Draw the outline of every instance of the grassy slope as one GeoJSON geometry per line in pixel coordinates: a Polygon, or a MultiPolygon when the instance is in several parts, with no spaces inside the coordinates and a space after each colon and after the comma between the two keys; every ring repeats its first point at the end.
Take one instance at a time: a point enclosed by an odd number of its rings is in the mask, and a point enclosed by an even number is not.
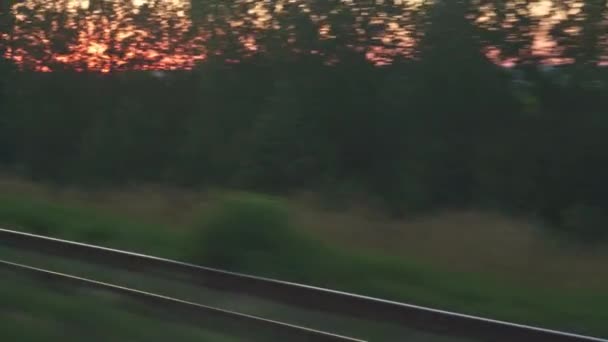
{"type": "MultiPolygon", "coordinates": [[[[520,322],[539,324],[549,327],[571,330],[608,337],[608,294],[604,291],[583,291],[579,289],[569,290],[564,288],[524,286],[515,282],[499,281],[492,277],[470,273],[445,271],[435,265],[372,253],[361,253],[343,248],[329,247],[306,237],[287,236],[288,251],[275,251],[282,254],[280,258],[263,253],[246,254],[247,262],[236,263],[234,268],[238,270],[278,277],[426,305],[520,322]]],[[[42,200],[35,200],[28,196],[2,195],[0,199],[0,225],[18,227],[40,233],[152,253],[173,258],[189,259],[198,233],[186,227],[172,227],[111,214],[85,206],[65,205],[42,200]]]]}
{"type": "MultiPolygon", "coordinates": [[[[488,275],[503,281],[520,283],[527,287],[531,286],[597,292],[608,287],[608,273],[605,269],[608,259],[608,247],[590,248],[558,240],[529,220],[510,217],[493,212],[463,211],[435,213],[431,216],[398,220],[388,220],[373,210],[373,204],[364,198],[354,203],[343,205],[347,209],[327,210],[320,205],[319,197],[313,194],[284,197],[284,202],[289,206],[291,218],[296,228],[332,246],[394,256],[401,260],[413,260],[431,265],[436,269],[488,275]]],[[[0,194],[4,194],[10,198],[15,195],[43,200],[68,206],[85,207],[101,213],[128,218],[142,226],[157,226],[161,224],[179,234],[196,222],[198,216],[219,200],[216,192],[200,192],[146,185],[93,191],[61,187],[54,187],[7,177],[0,177],[0,194]]],[[[354,196],[346,196],[352,203],[354,196]]]]}

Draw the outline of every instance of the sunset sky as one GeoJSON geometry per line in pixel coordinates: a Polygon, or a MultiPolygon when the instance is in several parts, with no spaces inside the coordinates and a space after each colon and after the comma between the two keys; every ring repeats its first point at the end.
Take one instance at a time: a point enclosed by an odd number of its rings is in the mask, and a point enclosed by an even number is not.
{"type": "MultiPolygon", "coordinates": [[[[102,13],[90,10],[90,0],[26,0],[14,6],[13,12],[17,20],[14,35],[27,39],[30,48],[12,48],[6,56],[19,64],[26,65],[40,71],[51,71],[55,64],[68,65],[77,70],[94,70],[104,72],[115,70],[158,70],[189,69],[198,61],[206,59],[205,36],[209,33],[201,32],[194,39],[186,34],[193,24],[187,14],[190,8],[190,0],[161,0],[159,5],[151,9],[151,14],[145,26],[134,21],[133,17],[148,0],[115,1],[111,3],[115,14],[115,18],[109,18],[102,13]],[[54,43],[62,35],[58,32],[67,27],[76,32],[76,38],[70,43],[67,51],[56,51],[54,43]],[[53,11],[68,13],[68,20],[62,24],[52,18],[51,30],[44,28],[46,20],[45,15],[53,11]],[[33,10],[33,15],[21,13],[22,8],[33,10]],[[36,54],[31,51],[32,45],[36,47],[36,54]],[[78,12],[79,8],[87,11],[78,12]]],[[[407,54],[415,45],[415,41],[403,23],[404,18],[383,16],[374,19],[385,25],[385,31],[363,46],[369,59],[380,64],[390,62],[391,56],[402,53],[407,54]],[[394,44],[391,49],[387,43],[394,44]]],[[[537,0],[530,8],[531,15],[545,18],[541,23],[535,39],[535,49],[538,54],[546,54],[555,46],[547,34],[554,23],[580,11],[580,2],[573,1],[567,10],[555,12],[549,16],[553,8],[553,0],[537,0]]],[[[261,1],[246,1],[249,9],[244,15],[259,29],[277,29],[272,26],[273,12],[280,12],[287,1],[296,4],[299,0],[286,0],[273,8],[268,8],[267,2],[261,1]]],[[[257,50],[255,36],[249,34],[240,38],[244,47],[252,52],[257,50]]],[[[403,7],[420,6],[426,0],[392,0],[403,7]]],[[[321,25],[320,34],[331,38],[331,26],[321,25]]],[[[232,26],[236,29],[243,24],[243,19],[234,18],[232,26]]],[[[489,16],[478,18],[479,22],[491,20],[489,16]]],[[[302,2],[301,11],[309,11],[302,2]]],[[[348,4],[353,0],[342,0],[348,4]]]]}

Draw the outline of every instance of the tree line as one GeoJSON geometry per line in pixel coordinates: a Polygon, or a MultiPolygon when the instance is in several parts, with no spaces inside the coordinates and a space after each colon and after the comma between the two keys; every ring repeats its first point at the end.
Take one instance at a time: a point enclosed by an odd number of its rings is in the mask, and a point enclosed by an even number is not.
{"type": "MultiPolygon", "coordinates": [[[[335,40],[319,35],[319,26],[328,24],[294,10],[279,19],[290,28],[284,32],[256,32],[270,47],[253,54],[237,44],[228,44],[230,35],[217,38],[218,52],[190,71],[173,71],[161,77],[152,73],[126,71],[107,75],[66,70],[47,74],[18,69],[14,63],[0,61],[0,164],[7,170],[40,180],[91,185],[157,182],[186,186],[219,186],[279,193],[311,189],[332,194],[359,192],[380,198],[386,209],[396,216],[446,208],[483,207],[537,217],[567,232],[594,239],[608,233],[608,182],[604,179],[608,171],[608,70],[598,65],[606,58],[608,6],[605,0],[587,0],[547,33],[559,47],[544,55],[533,50],[541,19],[523,15],[533,1],[508,2],[485,0],[438,1],[405,18],[416,27],[416,44],[409,53],[392,55],[390,65],[379,66],[370,63],[368,49],[348,48],[361,39],[348,33],[354,22],[374,33],[374,19],[362,24],[353,11],[327,10],[337,33],[335,40]],[[488,47],[495,49],[513,65],[507,68],[489,57],[488,47]],[[547,64],[557,57],[568,62],[563,65],[547,64]],[[240,63],[227,63],[226,55],[238,57],[240,63]],[[290,35],[293,29],[295,41],[271,35],[290,35]],[[314,50],[331,51],[319,54],[301,52],[314,50]]],[[[201,0],[194,5],[191,13],[207,13],[217,2],[201,0]]],[[[573,7],[573,2],[557,1],[554,10],[573,7]]],[[[368,7],[391,14],[389,10],[363,1],[368,7]]],[[[324,1],[339,7],[342,2],[324,1]]]]}

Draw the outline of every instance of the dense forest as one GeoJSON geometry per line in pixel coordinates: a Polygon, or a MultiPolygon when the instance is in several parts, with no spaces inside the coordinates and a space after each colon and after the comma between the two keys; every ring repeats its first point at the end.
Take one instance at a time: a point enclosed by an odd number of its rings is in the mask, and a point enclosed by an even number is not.
{"type": "MultiPolygon", "coordinates": [[[[47,8],[42,20],[36,14],[35,4],[15,13],[5,0],[0,10],[1,55],[0,64],[0,163],[4,171],[40,180],[93,186],[139,182],[156,182],[192,187],[227,187],[276,193],[309,190],[330,194],[361,193],[380,198],[391,215],[400,215],[448,208],[481,207],[539,218],[574,235],[595,239],[608,234],[608,68],[608,0],[556,1],[545,11],[532,9],[542,1],[453,0],[447,1],[359,1],[315,0],[299,2],[265,1],[259,6],[275,10],[251,17],[253,2],[195,0],[187,9],[188,27],[174,19],[152,27],[147,39],[158,40],[174,31],[177,38],[162,48],[184,54],[187,49],[201,50],[202,59],[184,70],[142,73],[150,59],[144,55],[127,59],[124,45],[147,43],[125,39],[109,47],[108,71],[48,58],[49,51],[64,51],[78,36],[79,28],[64,24],[72,19],[61,10],[47,8]],[[38,32],[55,32],[42,41],[38,32]],[[40,72],[43,64],[55,72],[40,72]]],[[[117,16],[109,1],[97,0],[77,14],[98,13],[117,16]]],[[[132,13],[133,24],[154,17],[151,9],[162,4],[160,0],[132,13]]]]}

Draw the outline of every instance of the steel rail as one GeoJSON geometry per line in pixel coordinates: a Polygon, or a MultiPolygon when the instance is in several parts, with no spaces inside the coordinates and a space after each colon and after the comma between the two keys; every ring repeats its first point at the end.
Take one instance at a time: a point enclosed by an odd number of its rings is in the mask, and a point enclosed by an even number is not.
{"type": "Polygon", "coordinates": [[[511,342],[608,342],[606,339],[564,332],[452,312],[338,291],[273,279],[243,274],[131,252],[0,228],[0,243],[12,247],[64,257],[142,271],[161,271],[177,278],[185,276],[206,287],[236,293],[251,295],[310,309],[361,318],[395,323],[408,328],[455,337],[471,338],[482,341],[511,342]]]}
{"type": "Polygon", "coordinates": [[[212,329],[218,329],[217,319],[225,320],[231,328],[230,333],[240,333],[250,337],[252,329],[260,329],[274,337],[281,336],[287,337],[291,340],[302,341],[335,342],[366,342],[361,340],[295,325],[241,313],[213,307],[162,295],[85,278],[3,260],[0,260],[0,267],[10,270],[42,278],[46,280],[58,281],[69,285],[107,291],[139,301],[143,303],[161,308],[180,315],[172,318],[183,321],[199,323],[204,326],[208,326],[212,329]],[[237,327],[242,329],[233,329],[237,327]]]}

